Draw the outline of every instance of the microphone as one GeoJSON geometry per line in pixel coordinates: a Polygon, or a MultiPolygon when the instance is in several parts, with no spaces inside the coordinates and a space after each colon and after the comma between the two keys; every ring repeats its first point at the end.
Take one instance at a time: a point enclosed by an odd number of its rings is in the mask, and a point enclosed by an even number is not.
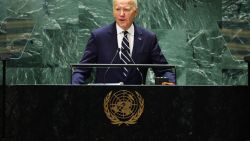
{"type": "MultiPolygon", "coordinates": [[[[143,81],[144,81],[142,73],[138,67],[136,67],[136,68],[140,75],[141,79],[141,85],[143,85],[143,81]]],[[[133,63],[134,65],[135,63],[132,57],[129,55],[130,58],[133,63]]],[[[128,50],[127,53],[129,54],[128,50]]]]}
{"type": "MultiPolygon", "coordinates": [[[[118,48],[115,54],[110,63],[111,64],[113,64],[113,62],[117,55],[120,51],[120,48],[118,48]]],[[[106,83],[106,77],[108,70],[109,72],[110,67],[108,67],[104,74],[104,83],[106,83]]]]}

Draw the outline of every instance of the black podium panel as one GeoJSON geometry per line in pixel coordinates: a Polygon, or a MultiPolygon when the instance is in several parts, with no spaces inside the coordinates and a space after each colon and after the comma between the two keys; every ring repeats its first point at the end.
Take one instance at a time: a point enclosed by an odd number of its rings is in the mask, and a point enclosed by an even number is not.
{"type": "Polygon", "coordinates": [[[250,140],[249,134],[250,128],[249,115],[250,111],[249,96],[250,92],[248,87],[211,86],[175,86],[171,87],[165,86],[56,86],[43,85],[39,86],[7,86],[6,113],[6,140],[15,141],[25,141],[29,140],[36,141],[82,141],[103,140],[107,141],[116,140],[125,140],[168,141],[246,141],[250,140]],[[121,90],[139,93],[144,100],[144,109],[136,124],[127,125],[125,124],[117,125],[111,124],[111,120],[105,115],[104,104],[105,99],[109,93],[114,93],[121,90]]]}

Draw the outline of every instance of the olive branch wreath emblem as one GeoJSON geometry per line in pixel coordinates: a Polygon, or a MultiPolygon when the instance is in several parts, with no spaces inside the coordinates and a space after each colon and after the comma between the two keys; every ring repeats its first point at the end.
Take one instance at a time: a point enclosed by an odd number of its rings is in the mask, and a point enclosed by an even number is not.
{"type": "Polygon", "coordinates": [[[110,119],[111,123],[112,124],[120,126],[122,124],[129,125],[136,124],[137,120],[139,119],[142,114],[144,110],[144,100],[140,94],[136,91],[133,93],[129,91],[125,90],[121,90],[115,93],[114,94],[111,90],[104,99],[104,111],[108,119],[110,119]],[[135,112],[132,113],[131,117],[126,120],[122,120],[114,113],[110,110],[110,102],[113,96],[114,97],[115,97],[117,93],[127,93],[132,94],[134,98],[138,101],[138,106],[135,111],[135,112]]]}

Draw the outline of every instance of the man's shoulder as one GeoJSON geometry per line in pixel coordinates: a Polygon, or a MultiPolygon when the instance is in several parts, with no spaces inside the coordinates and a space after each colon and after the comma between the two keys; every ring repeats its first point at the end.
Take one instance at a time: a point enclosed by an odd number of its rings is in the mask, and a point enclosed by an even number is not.
{"type": "Polygon", "coordinates": [[[138,32],[143,34],[151,36],[155,36],[155,34],[152,30],[151,32],[150,30],[140,26],[136,25],[135,28],[138,32]]]}
{"type": "Polygon", "coordinates": [[[110,25],[105,25],[101,27],[97,28],[92,31],[94,34],[101,34],[105,33],[112,32],[113,26],[113,24],[108,24],[110,25]]]}

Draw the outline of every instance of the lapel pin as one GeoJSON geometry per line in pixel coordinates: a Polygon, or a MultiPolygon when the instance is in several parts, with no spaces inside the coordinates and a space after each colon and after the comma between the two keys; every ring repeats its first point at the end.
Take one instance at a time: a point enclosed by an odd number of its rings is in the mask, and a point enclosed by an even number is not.
{"type": "Polygon", "coordinates": [[[140,37],[137,39],[142,40],[142,38],[140,37]]]}

